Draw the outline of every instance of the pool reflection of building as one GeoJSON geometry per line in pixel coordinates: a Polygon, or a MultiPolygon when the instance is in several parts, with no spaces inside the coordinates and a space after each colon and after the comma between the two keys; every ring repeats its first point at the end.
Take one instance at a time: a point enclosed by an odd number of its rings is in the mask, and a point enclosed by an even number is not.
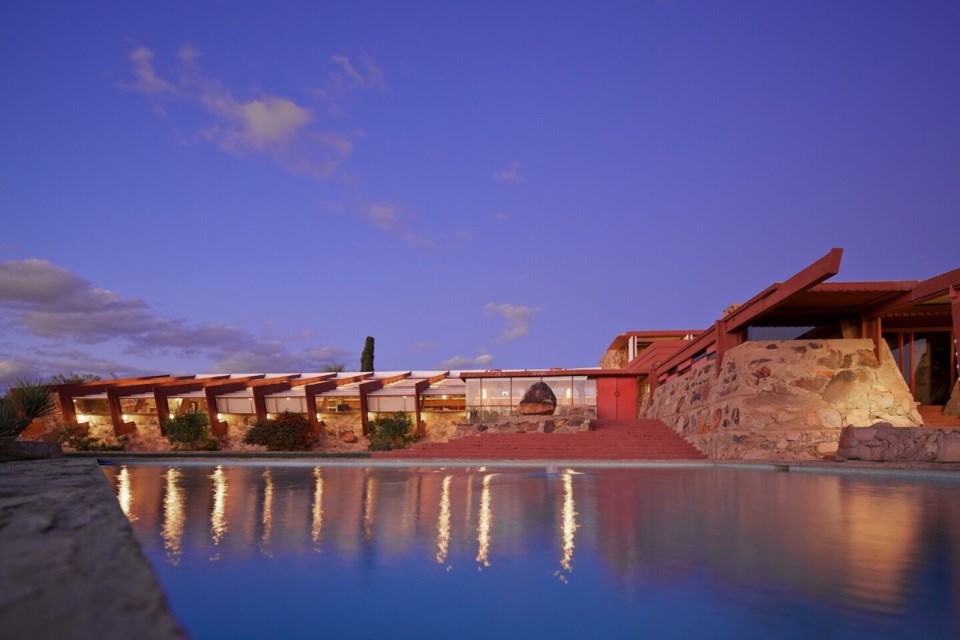
{"type": "MultiPolygon", "coordinates": [[[[922,547],[931,532],[960,539],[960,515],[946,508],[952,487],[903,483],[893,487],[837,475],[806,475],[683,469],[548,475],[536,483],[518,474],[476,470],[435,470],[255,467],[174,467],[107,468],[106,472],[129,501],[132,527],[148,534],[141,538],[148,550],[161,548],[169,563],[182,562],[185,549],[215,547],[220,555],[289,554],[320,548],[350,562],[369,552],[389,556],[421,554],[424,564],[445,571],[507,568],[514,557],[542,553],[560,581],[574,580],[583,561],[601,561],[609,578],[627,590],[680,582],[705,571],[732,588],[760,583],[779,585],[821,597],[825,588],[865,609],[896,612],[906,605],[918,557],[945,550],[922,547]],[[680,503],[697,503],[696,509],[675,509],[680,503]],[[847,588],[829,576],[845,576],[847,588]]],[[[944,595],[960,608],[960,586],[956,579],[944,595]]],[[[960,575],[955,558],[952,576],[960,575]]]]}

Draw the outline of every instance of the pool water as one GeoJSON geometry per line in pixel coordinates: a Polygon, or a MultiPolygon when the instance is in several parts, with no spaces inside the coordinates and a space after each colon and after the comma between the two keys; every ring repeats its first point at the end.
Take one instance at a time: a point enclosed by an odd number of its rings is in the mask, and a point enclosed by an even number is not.
{"type": "Polygon", "coordinates": [[[295,464],[137,464],[103,467],[178,617],[194,638],[691,638],[960,638],[960,483],[954,479],[700,467],[603,468],[412,468],[295,464]]]}

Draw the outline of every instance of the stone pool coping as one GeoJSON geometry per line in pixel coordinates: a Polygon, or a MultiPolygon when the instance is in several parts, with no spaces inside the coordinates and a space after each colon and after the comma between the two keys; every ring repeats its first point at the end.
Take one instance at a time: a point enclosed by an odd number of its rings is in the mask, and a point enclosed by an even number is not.
{"type": "Polygon", "coordinates": [[[613,460],[564,459],[522,460],[496,459],[439,459],[393,460],[373,459],[361,455],[325,454],[308,454],[292,452],[258,453],[235,453],[224,455],[191,452],[159,453],[104,452],[100,453],[66,454],[70,457],[81,455],[101,459],[107,464],[121,464],[126,461],[136,464],[165,464],[208,465],[224,459],[229,465],[246,466],[269,464],[382,467],[410,468],[427,467],[454,467],[541,468],[545,466],[592,468],[732,468],[791,471],[940,476],[960,478],[960,463],[888,462],[809,460],[788,461],[782,460],[727,460],[721,461],[699,460],[645,460],[635,459],[613,460]]]}
{"type": "Polygon", "coordinates": [[[7,462],[0,464],[0,636],[13,638],[102,639],[167,639],[188,637],[169,610],[165,595],[96,459],[59,459],[7,462]]]}

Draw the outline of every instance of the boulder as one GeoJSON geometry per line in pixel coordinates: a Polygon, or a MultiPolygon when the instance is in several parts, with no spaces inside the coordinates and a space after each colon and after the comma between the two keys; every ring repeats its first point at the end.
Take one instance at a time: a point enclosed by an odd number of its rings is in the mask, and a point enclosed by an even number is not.
{"type": "Polygon", "coordinates": [[[345,431],[340,434],[340,440],[345,443],[350,444],[357,443],[359,440],[358,436],[352,431],[345,431]]]}
{"type": "Polygon", "coordinates": [[[520,402],[517,408],[518,415],[552,415],[555,411],[557,402],[555,395],[547,384],[540,382],[536,382],[525,393],[520,402]]]}

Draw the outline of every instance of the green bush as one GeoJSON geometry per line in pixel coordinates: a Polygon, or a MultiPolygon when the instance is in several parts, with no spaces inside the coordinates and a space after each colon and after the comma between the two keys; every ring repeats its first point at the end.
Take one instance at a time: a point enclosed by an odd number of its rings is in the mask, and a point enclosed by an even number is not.
{"type": "Polygon", "coordinates": [[[246,433],[243,440],[245,444],[266,446],[269,451],[298,451],[309,450],[311,446],[310,423],[305,417],[297,413],[285,411],[272,420],[260,421],[256,422],[246,433]]]}
{"type": "Polygon", "coordinates": [[[182,448],[190,450],[215,451],[220,449],[220,444],[212,435],[209,428],[209,419],[206,413],[202,411],[193,411],[172,417],[164,427],[164,433],[167,439],[173,444],[181,445],[182,448]]]}
{"type": "Polygon", "coordinates": [[[417,439],[416,435],[410,433],[413,425],[411,419],[405,412],[381,414],[369,423],[369,434],[370,450],[377,451],[383,451],[403,448],[417,439]]]}

